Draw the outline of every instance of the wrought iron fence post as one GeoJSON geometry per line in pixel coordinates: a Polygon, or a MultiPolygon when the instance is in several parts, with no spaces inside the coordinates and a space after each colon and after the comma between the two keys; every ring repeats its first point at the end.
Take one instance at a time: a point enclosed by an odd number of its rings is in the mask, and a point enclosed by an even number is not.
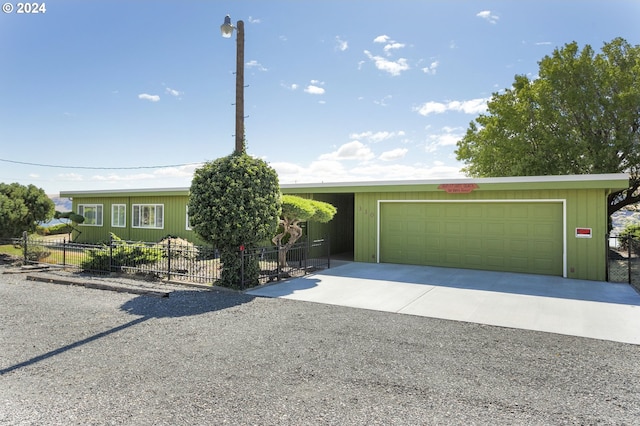
{"type": "Polygon", "coordinates": [[[307,234],[307,243],[305,249],[303,253],[304,259],[304,273],[306,276],[307,272],[308,264],[308,259],[310,252],[311,240],[309,236],[307,234]]]}
{"type": "Polygon", "coordinates": [[[170,280],[171,278],[171,240],[170,236],[167,240],[167,279],[170,280]]]}
{"type": "Polygon", "coordinates": [[[63,249],[62,264],[64,268],[66,265],[66,238],[63,238],[63,249]]]}
{"type": "Polygon", "coordinates": [[[632,253],[632,245],[633,241],[632,238],[632,234],[630,231],[627,237],[628,256],[627,259],[628,279],[628,283],[631,284],[632,280],[631,279],[631,273],[632,253]]]}
{"type": "Polygon", "coordinates": [[[22,235],[23,243],[23,250],[24,262],[26,265],[28,258],[28,236],[26,231],[24,231],[22,235]]]}
{"type": "Polygon", "coordinates": [[[241,290],[244,290],[244,282],[245,278],[244,273],[244,260],[245,262],[244,255],[244,246],[241,246],[240,248],[241,268],[241,278],[240,282],[241,290]]]}
{"type": "Polygon", "coordinates": [[[276,270],[277,276],[276,275],[276,280],[279,281],[281,276],[280,257],[281,245],[279,241],[277,245],[276,262],[277,266],[276,270]]]}
{"type": "Polygon", "coordinates": [[[109,259],[108,272],[112,272],[113,270],[113,236],[114,235],[110,234],[109,243],[109,259]]]}

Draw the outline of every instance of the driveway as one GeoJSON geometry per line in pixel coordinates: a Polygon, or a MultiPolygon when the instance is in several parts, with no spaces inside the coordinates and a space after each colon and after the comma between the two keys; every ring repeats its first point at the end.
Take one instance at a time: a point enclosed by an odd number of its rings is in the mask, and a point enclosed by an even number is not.
{"type": "Polygon", "coordinates": [[[351,262],[307,276],[249,291],[249,295],[297,300],[413,315],[497,326],[546,332],[635,344],[640,344],[640,294],[627,284],[568,279],[560,277],[406,265],[351,262]]]}

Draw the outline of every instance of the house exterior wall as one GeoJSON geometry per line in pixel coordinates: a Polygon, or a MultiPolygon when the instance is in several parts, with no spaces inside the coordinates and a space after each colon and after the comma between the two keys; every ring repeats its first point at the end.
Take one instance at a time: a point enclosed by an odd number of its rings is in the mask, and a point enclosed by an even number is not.
{"type": "MultiPolygon", "coordinates": [[[[599,280],[606,280],[607,195],[613,191],[628,187],[628,176],[621,174],[587,176],[559,176],[499,178],[441,181],[423,181],[392,183],[376,182],[340,184],[314,184],[282,185],[281,192],[329,202],[339,208],[336,217],[328,224],[309,223],[307,227],[308,234],[313,240],[330,236],[332,254],[352,250],[356,262],[379,262],[380,204],[385,201],[414,200],[445,202],[518,202],[551,200],[563,204],[563,275],[569,278],[599,280]],[[471,192],[447,192],[446,185],[473,185],[471,192]],[[576,228],[591,228],[591,238],[576,238],[576,228]]],[[[81,234],[76,234],[73,240],[81,242],[108,241],[110,231],[125,240],[158,241],[168,235],[185,238],[195,243],[201,243],[193,231],[187,229],[187,218],[188,188],[159,190],[141,190],[61,192],[61,197],[73,197],[73,212],[78,212],[78,204],[99,204],[103,206],[103,226],[80,225],[81,234]],[[133,204],[162,204],[164,208],[164,226],[160,229],[136,228],[132,226],[132,208],[133,204]],[[126,227],[113,227],[111,220],[111,209],[114,204],[126,204],[126,227]]]]}
{"type": "Polygon", "coordinates": [[[103,221],[102,226],[95,226],[80,224],[76,226],[80,233],[73,232],[73,240],[77,242],[104,242],[108,240],[111,232],[123,240],[152,242],[159,241],[168,236],[184,238],[195,243],[203,243],[192,230],[187,229],[187,215],[188,191],[182,191],[182,193],[162,193],[149,195],[142,193],[127,194],[110,193],[98,196],[73,196],[73,211],[77,213],[79,205],[102,205],[103,211],[103,221]],[[133,205],[163,205],[163,223],[162,228],[133,227],[133,205]],[[113,226],[112,205],[124,205],[126,209],[126,222],[124,227],[113,226]]]}

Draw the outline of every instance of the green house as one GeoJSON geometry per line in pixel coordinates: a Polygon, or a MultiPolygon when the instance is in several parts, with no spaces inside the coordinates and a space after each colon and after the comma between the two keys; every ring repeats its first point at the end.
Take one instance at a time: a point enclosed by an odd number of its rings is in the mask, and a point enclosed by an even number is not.
{"type": "MultiPolygon", "coordinates": [[[[327,224],[310,223],[307,232],[310,238],[329,238],[331,255],[342,255],[358,262],[376,262],[424,265],[554,275],[577,279],[606,280],[606,272],[608,219],[607,214],[607,194],[628,187],[628,174],[607,174],[603,175],[584,175],[348,183],[298,184],[281,185],[282,192],[329,202],[339,209],[333,221],[327,224]]],[[[199,242],[188,226],[188,188],[110,191],[65,191],[60,196],[72,198],[74,211],[86,217],[85,223],[79,226],[81,233],[73,236],[76,241],[105,241],[111,232],[126,240],[156,241],[168,235],[177,236],[199,242]]]]}

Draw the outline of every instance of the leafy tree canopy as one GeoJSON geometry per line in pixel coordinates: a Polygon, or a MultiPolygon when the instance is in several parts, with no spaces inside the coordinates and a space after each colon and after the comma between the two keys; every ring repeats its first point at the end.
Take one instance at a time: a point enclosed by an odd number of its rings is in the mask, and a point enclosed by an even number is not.
{"type": "Polygon", "coordinates": [[[240,266],[237,261],[237,252],[241,246],[250,248],[260,242],[265,241],[275,234],[281,210],[279,185],[277,173],[262,160],[250,156],[243,152],[223,157],[208,163],[196,170],[191,186],[188,206],[190,223],[194,231],[204,240],[214,245],[220,250],[223,269],[221,284],[235,287],[239,276],[240,266]]]}
{"type": "Polygon", "coordinates": [[[0,237],[5,238],[9,238],[20,237],[25,230],[30,233],[35,231],[38,222],[48,221],[53,217],[55,206],[52,200],[47,196],[43,190],[32,185],[24,186],[17,183],[8,184],[0,183],[0,237]]]}
{"type": "Polygon", "coordinates": [[[292,195],[282,195],[282,213],[280,223],[282,227],[281,231],[272,239],[273,243],[281,247],[279,255],[280,267],[286,267],[286,253],[289,249],[302,235],[302,228],[299,226],[300,222],[316,222],[325,223],[332,220],[337,211],[336,207],[328,203],[316,200],[308,199],[292,195]],[[282,245],[283,241],[288,236],[287,244],[282,245]]]}
{"type": "Polygon", "coordinates": [[[596,54],[588,44],[581,51],[575,42],[567,44],[539,61],[539,76],[533,79],[517,74],[513,86],[502,93],[494,93],[488,105],[488,111],[471,122],[464,138],[458,142],[456,153],[458,160],[464,161],[467,166],[463,169],[468,175],[480,177],[613,173],[629,173],[631,177],[629,188],[611,195],[609,199],[609,215],[625,206],[640,201],[640,78],[640,46],[631,46],[623,39],[617,38],[603,46],[602,51],[596,54]]]}

